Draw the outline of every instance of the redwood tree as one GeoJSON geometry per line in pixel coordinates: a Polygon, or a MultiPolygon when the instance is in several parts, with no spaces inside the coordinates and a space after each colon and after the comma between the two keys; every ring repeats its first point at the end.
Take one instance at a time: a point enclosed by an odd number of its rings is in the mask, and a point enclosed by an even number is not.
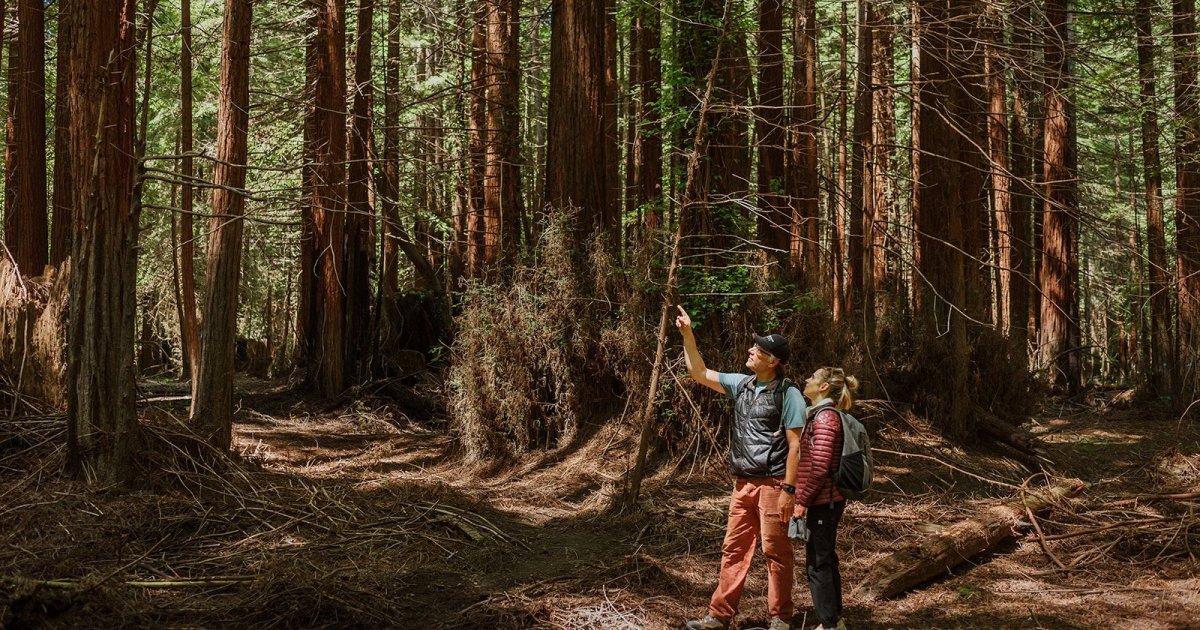
{"type": "Polygon", "coordinates": [[[9,42],[8,140],[6,151],[5,225],[4,230],[6,244],[21,272],[27,275],[40,275],[48,261],[49,221],[46,196],[46,134],[44,5],[42,0],[17,0],[17,33],[9,42]]]}
{"type": "Polygon", "coordinates": [[[1148,350],[1149,354],[1148,368],[1145,376],[1152,391],[1166,396],[1172,393],[1171,297],[1169,291],[1169,272],[1166,260],[1166,245],[1162,187],[1162,169],[1158,139],[1160,132],[1157,114],[1157,108],[1154,36],[1152,31],[1153,5],[1150,0],[1138,0],[1134,16],[1137,37],[1136,44],[1141,105],[1141,135],[1147,235],[1149,295],[1150,307],[1148,350]]]}
{"type": "Polygon", "coordinates": [[[598,231],[610,233],[617,228],[618,220],[608,203],[607,160],[616,159],[615,148],[608,146],[609,135],[603,133],[605,104],[608,100],[605,77],[605,2],[601,0],[554,0],[551,5],[550,95],[548,117],[548,139],[545,201],[559,212],[572,208],[578,209],[578,229],[583,236],[598,231]]]}
{"type": "Polygon", "coordinates": [[[1041,321],[1039,342],[1043,367],[1049,369],[1049,382],[1074,393],[1080,385],[1079,326],[1077,314],[1078,234],[1076,175],[1073,168],[1074,137],[1067,91],[1070,79],[1068,46],[1070,27],[1067,0],[1048,0],[1045,5],[1048,24],[1045,46],[1046,69],[1043,179],[1044,186],[1041,276],[1041,321]]]}
{"type": "Polygon", "coordinates": [[[248,115],[249,109],[249,65],[251,32],[252,0],[226,0],[225,7],[217,124],[217,160],[214,171],[214,183],[204,307],[205,333],[190,418],[200,435],[216,448],[224,450],[230,448],[233,406],[234,351],[236,336],[246,178],[248,115]]]}
{"type": "Polygon", "coordinates": [[[653,230],[662,226],[662,141],[659,115],[657,110],[662,73],[660,12],[646,0],[638,0],[633,7],[630,40],[630,81],[633,91],[631,119],[629,123],[632,133],[632,145],[630,152],[629,182],[631,205],[640,210],[646,228],[653,230]]]}
{"type": "Polygon", "coordinates": [[[779,274],[787,269],[791,217],[784,194],[784,170],[786,137],[784,101],[784,59],[782,47],[784,6],[782,0],[758,0],[758,95],[755,119],[758,154],[757,184],[759,201],[757,223],[759,241],[781,265],[774,273],[779,274]]]}
{"type": "MultiPolygon", "coordinates": [[[[873,186],[875,182],[868,156],[872,153],[873,108],[874,100],[872,90],[873,64],[874,60],[873,47],[874,26],[871,19],[876,16],[868,9],[869,1],[861,0],[858,4],[857,35],[857,60],[855,74],[855,104],[854,108],[849,216],[848,262],[847,266],[845,311],[850,314],[860,308],[865,284],[864,268],[871,268],[870,264],[864,265],[864,255],[870,252],[870,248],[864,248],[864,219],[868,224],[874,212],[870,205],[875,201],[873,186]]],[[[869,322],[873,320],[873,313],[868,313],[869,322]]]]}
{"type": "Polygon", "coordinates": [[[181,0],[181,48],[180,69],[181,73],[180,150],[182,154],[181,165],[181,201],[179,266],[181,279],[181,341],[185,370],[192,380],[194,394],[195,377],[198,372],[200,357],[200,342],[195,285],[194,204],[193,179],[195,175],[193,161],[193,97],[192,74],[193,67],[192,46],[191,0],[181,0]]]}
{"type": "Polygon", "coordinates": [[[353,111],[347,158],[348,166],[346,230],[347,251],[345,287],[346,291],[346,306],[347,373],[359,377],[365,377],[371,344],[371,294],[370,279],[374,246],[374,216],[370,191],[370,166],[368,148],[372,135],[371,104],[373,96],[372,35],[374,0],[360,0],[358,4],[355,53],[355,78],[351,88],[353,111]]]}
{"type": "Polygon", "coordinates": [[[75,36],[70,52],[67,98],[70,152],[60,158],[70,170],[77,212],[72,257],[67,389],[68,404],[67,471],[74,476],[97,482],[129,482],[134,476],[133,457],[138,448],[139,432],[135,409],[134,336],[138,219],[131,204],[135,172],[134,145],[135,132],[136,0],[95,0],[70,3],[64,18],[75,36]]]}
{"type": "Polygon", "coordinates": [[[74,57],[71,48],[75,41],[72,31],[74,10],[71,5],[78,0],[58,0],[59,19],[56,25],[56,65],[54,127],[54,167],[52,204],[53,208],[50,262],[55,265],[59,265],[70,256],[74,226],[73,210],[74,206],[70,152],[70,109],[67,105],[67,92],[70,74],[69,62],[74,57]]]}
{"type": "Polygon", "coordinates": [[[483,264],[489,268],[511,266],[519,252],[520,224],[523,208],[521,195],[519,98],[520,92],[519,0],[488,0],[486,15],[486,49],[484,57],[487,66],[486,97],[486,134],[484,155],[483,214],[484,242],[483,264]]]}
{"type": "Polygon", "coordinates": [[[965,302],[964,221],[959,209],[961,201],[959,149],[960,135],[953,126],[955,78],[961,69],[955,66],[952,48],[960,43],[951,38],[950,9],[946,0],[920,0],[917,9],[919,60],[915,79],[918,109],[918,133],[913,140],[918,154],[916,168],[918,178],[914,185],[914,207],[919,278],[916,282],[918,333],[927,345],[926,349],[941,368],[939,388],[944,406],[934,416],[946,432],[957,437],[968,437],[971,433],[966,322],[961,310],[965,302]]]}
{"type": "Polygon", "coordinates": [[[346,303],[343,287],[345,276],[346,143],[347,139],[345,93],[346,66],[345,49],[344,0],[315,0],[313,20],[315,29],[312,52],[313,106],[311,111],[310,148],[314,162],[309,174],[311,189],[311,265],[304,267],[304,272],[313,274],[307,288],[311,291],[309,316],[305,330],[310,383],[324,396],[332,397],[341,393],[346,383],[345,329],[346,303]]]}
{"type": "Polygon", "coordinates": [[[988,0],[987,13],[985,74],[986,78],[988,113],[988,152],[990,164],[991,206],[994,219],[998,260],[997,326],[1004,335],[1012,337],[1015,319],[1019,316],[1013,310],[1013,290],[1026,290],[1016,275],[1019,266],[1021,249],[1014,244],[1014,217],[1011,191],[1012,187],[1009,159],[1009,132],[1006,71],[1004,60],[1004,26],[997,0],[988,0]]]}
{"type": "Polygon", "coordinates": [[[788,172],[788,195],[793,206],[789,250],[793,277],[805,285],[813,284],[818,275],[820,255],[819,227],[820,195],[818,140],[820,125],[817,104],[817,57],[816,0],[797,0],[794,5],[793,22],[794,61],[792,77],[792,117],[788,172]]]}
{"type": "Polygon", "coordinates": [[[1173,0],[1174,76],[1175,113],[1178,124],[1176,132],[1176,216],[1175,221],[1178,257],[1177,270],[1178,292],[1178,359],[1181,370],[1178,385],[1181,403],[1188,404],[1200,389],[1200,378],[1197,374],[1197,358],[1200,354],[1200,87],[1197,83],[1200,66],[1200,54],[1197,50],[1195,0],[1173,0]]]}

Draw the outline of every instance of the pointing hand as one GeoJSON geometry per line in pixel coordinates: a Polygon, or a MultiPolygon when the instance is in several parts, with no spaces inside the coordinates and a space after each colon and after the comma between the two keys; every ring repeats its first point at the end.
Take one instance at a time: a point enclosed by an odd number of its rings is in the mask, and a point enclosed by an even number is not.
{"type": "Polygon", "coordinates": [[[692,325],[691,318],[681,305],[677,305],[679,315],[677,315],[675,322],[676,327],[682,329],[690,329],[692,325]]]}

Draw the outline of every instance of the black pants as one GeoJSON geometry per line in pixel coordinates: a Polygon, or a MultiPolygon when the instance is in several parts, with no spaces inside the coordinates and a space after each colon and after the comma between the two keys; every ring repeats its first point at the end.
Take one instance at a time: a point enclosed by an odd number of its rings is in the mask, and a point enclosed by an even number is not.
{"type": "Polygon", "coordinates": [[[811,533],[806,545],[806,566],[808,582],[818,620],[823,627],[829,629],[836,626],[842,612],[842,588],[838,557],[836,551],[836,540],[837,528],[845,507],[845,501],[832,504],[822,504],[808,508],[806,521],[811,533]]]}

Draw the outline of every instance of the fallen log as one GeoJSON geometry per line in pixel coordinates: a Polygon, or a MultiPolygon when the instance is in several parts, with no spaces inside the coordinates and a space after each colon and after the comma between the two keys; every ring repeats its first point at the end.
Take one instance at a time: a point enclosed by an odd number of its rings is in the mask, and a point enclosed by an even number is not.
{"type": "Polygon", "coordinates": [[[867,601],[891,597],[929,580],[989,549],[1005,539],[1012,537],[1020,524],[1024,524],[1027,510],[1034,514],[1047,510],[1057,500],[1076,495],[1086,484],[1077,480],[1069,480],[1047,489],[1040,490],[989,508],[977,516],[957,522],[931,535],[907,545],[876,564],[856,589],[854,596],[867,601]]]}
{"type": "Polygon", "coordinates": [[[1032,471],[1042,470],[1045,464],[1051,462],[1039,448],[1040,444],[1036,436],[1001,419],[983,408],[976,407],[974,411],[976,423],[982,434],[995,440],[994,446],[1007,456],[1020,461],[1032,471]]]}
{"type": "Polygon", "coordinates": [[[974,411],[977,425],[984,434],[1032,456],[1037,454],[1035,450],[1037,443],[1037,438],[1030,433],[1014,426],[1001,419],[994,414],[980,407],[976,407],[974,411]]]}

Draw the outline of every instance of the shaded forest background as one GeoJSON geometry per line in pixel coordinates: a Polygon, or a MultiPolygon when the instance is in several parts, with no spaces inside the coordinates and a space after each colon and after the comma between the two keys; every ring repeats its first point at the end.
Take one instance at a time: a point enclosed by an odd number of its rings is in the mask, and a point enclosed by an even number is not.
{"type": "Polygon", "coordinates": [[[192,392],[188,423],[201,443],[228,450],[234,413],[234,372],[290,378],[295,387],[336,401],[384,389],[402,403],[441,410],[466,459],[497,458],[570,444],[587,420],[618,417],[642,430],[645,451],[709,453],[723,448],[724,413],[676,381],[665,307],[679,302],[692,311],[709,365],[736,370],[752,331],[780,330],[793,339],[797,375],[829,362],[861,375],[866,396],[914,403],[947,437],[968,443],[996,433],[994,420],[1020,422],[1042,395],[1116,386],[1193,416],[1200,376],[1200,101],[1195,2],[1045,0],[547,2],[531,0],[377,1],[10,0],[3,8],[6,129],[3,260],[0,264],[0,400],[7,409],[67,409],[67,472],[92,481],[132,481],[143,440],[134,402],[138,379],[189,379],[192,392]]]}

